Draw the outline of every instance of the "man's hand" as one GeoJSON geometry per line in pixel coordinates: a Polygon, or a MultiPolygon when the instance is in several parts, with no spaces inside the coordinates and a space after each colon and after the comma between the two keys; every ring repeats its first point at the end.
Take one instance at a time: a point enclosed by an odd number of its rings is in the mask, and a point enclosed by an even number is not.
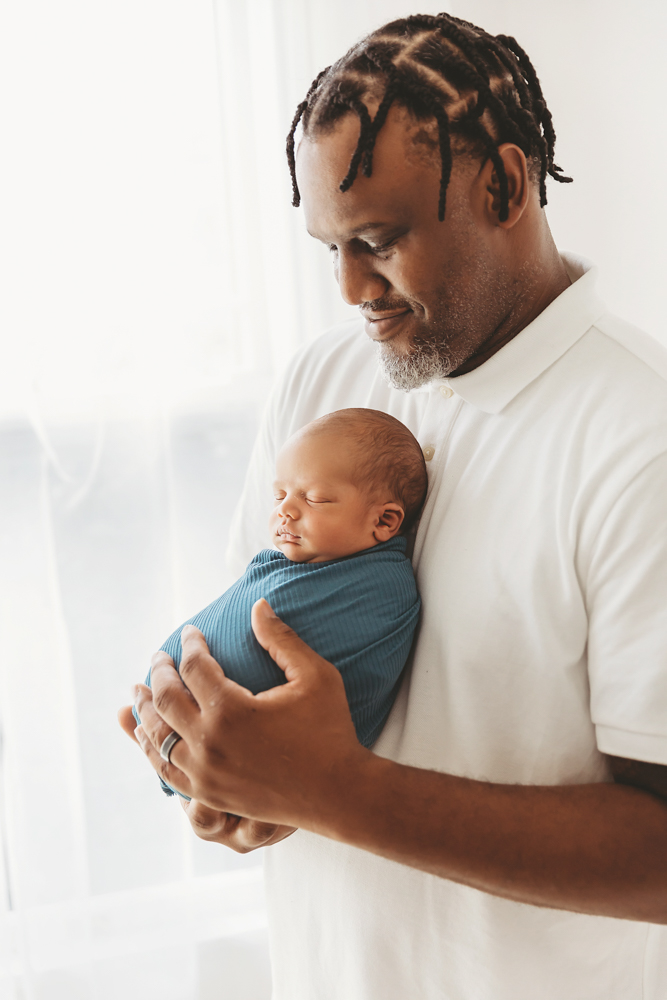
{"type": "MultiPolygon", "coordinates": [[[[224,845],[239,853],[244,854],[263,846],[270,846],[289,836],[296,828],[264,823],[213,809],[195,800],[179,799],[197,837],[224,845]]],[[[160,774],[164,763],[159,755],[159,747],[171,730],[158,715],[152,703],[152,691],[144,685],[137,685],[137,705],[142,724],[138,727],[132,711],[132,706],[125,706],[119,712],[119,722],[124,731],[141,746],[149,760],[160,774]]]]}
{"type": "MultiPolygon", "coordinates": [[[[130,708],[122,711],[121,726],[138,741],[158,774],[171,786],[216,814],[232,814],[270,825],[273,830],[245,825],[231,838],[245,848],[281,839],[307,816],[310,830],[318,827],[318,815],[343,799],[356,767],[377,759],[357,741],[340,673],[299,639],[272,611],[266,601],[258,601],[253,610],[253,627],[259,641],[285,671],[287,683],[256,695],[226,678],[219,664],[211,656],[201,632],[190,625],[183,630],[180,675],[165,652],[156,653],[152,660],[151,689],[137,685],[135,706],[143,724],[135,729],[130,708]],[[173,747],[170,764],[160,758],[159,747],[172,730],[182,737],[173,747]]],[[[216,824],[207,813],[207,820],[223,839],[231,832],[231,824],[225,821],[216,824]]]]}
{"type": "Polygon", "coordinates": [[[181,804],[197,837],[207,841],[222,844],[241,854],[245,854],[260,847],[270,846],[284,839],[294,832],[294,827],[276,825],[243,818],[232,814],[216,811],[195,800],[188,801],[181,799],[181,804]]]}

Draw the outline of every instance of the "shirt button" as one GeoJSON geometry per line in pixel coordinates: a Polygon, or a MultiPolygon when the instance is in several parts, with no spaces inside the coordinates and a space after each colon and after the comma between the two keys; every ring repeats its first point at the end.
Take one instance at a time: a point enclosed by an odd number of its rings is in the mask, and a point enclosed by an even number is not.
{"type": "Polygon", "coordinates": [[[453,390],[449,386],[445,385],[441,385],[439,390],[442,396],[447,399],[451,398],[454,394],[453,390]]]}
{"type": "Polygon", "coordinates": [[[431,445],[427,445],[422,448],[425,461],[429,462],[433,459],[435,452],[435,447],[431,445]]]}

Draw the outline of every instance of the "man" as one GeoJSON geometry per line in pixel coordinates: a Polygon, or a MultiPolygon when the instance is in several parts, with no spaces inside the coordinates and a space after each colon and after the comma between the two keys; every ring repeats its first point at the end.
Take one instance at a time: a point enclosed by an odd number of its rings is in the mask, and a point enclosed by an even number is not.
{"type": "Polygon", "coordinates": [[[330,246],[343,297],[361,308],[369,341],[354,322],[330,333],[300,354],[276,392],[253,458],[231,545],[240,569],[264,543],[264,523],[275,452],[296,428],[331,409],[366,405],[393,413],[418,436],[429,464],[430,492],[415,541],[414,563],[423,602],[421,631],[397,703],[372,754],[356,742],[338,673],[313,653],[261,603],[253,609],[256,636],[286,673],[287,684],[255,698],[225,679],[195,629],[185,638],[181,680],[163,653],[153,660],[153,695],[139,687],[140,745],[164,779],[194,799],[185,809],[199,835],[244,850],[267,844],[267,882],[276,1000],[460,1000],[639,1000],[652,995],[651,968],[667,916],[667,538],[667,360],[654,341],[606,313],[594,292],[594,269],[556,251],[544,213],[546,175],[567,181],[553,161],[555,134],[534,70],[516,42],[443,15],[406,19],[381,28],[318,78],[298,112],[305,130],[296,158],[288,142],[296,202],[302,197],[309,231],[330,246]],[[165,741],[173,746],[170,764],[157,753],[165,741]]]}

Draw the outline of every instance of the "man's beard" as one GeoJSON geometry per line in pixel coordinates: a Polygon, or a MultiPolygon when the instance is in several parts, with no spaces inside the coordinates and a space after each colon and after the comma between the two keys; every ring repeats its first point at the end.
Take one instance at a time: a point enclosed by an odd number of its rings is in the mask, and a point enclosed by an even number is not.
{"type": "Polygon", "coordinates": [[[459,272],[467,277],[465,283],[455,276],[434,295],[428,321],[423,315],[423,310],[417,302],[411,303],[409,299],[393,299],[388,296],[370,303],[371,309],[379,312],[408,306],[412,308],[416,328],[410,342],[397,351],[390,341],[376,343],[379,364],[383,377],[393,388],[407,392],[436,380],[449,377],[476,353],[509,311],[511,302],[509,291],[511,284],[505,270],[491,260],[480,244],[475,226],[461,224],[469,234],[467,249],[457,254],[459,272]]]}
{"type": "Polygon", "coordinates": [[[376,343],[379,364],[383,376],[390,386],[398,390],[407,392],[438,379],[443,379],[449,376],[473,354],[477,346],[472,337],[458,335],[455,347],[450,343],[446,333],[437,329],[438,323],[435,329],[430,330],[424,335],[415,335],[408,349],[403,353],[397,353],[392,347],[391,341],[376,343]]]}

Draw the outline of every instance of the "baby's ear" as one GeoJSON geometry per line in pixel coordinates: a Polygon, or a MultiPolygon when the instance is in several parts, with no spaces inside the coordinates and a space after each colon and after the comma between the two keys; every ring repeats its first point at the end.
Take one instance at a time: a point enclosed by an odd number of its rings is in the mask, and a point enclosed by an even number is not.
{"type": "Polygon", "coordinates": [[[398,534],[404,519],[404,511],[400,506],[394,503],[388,503],[383,506],[378,514],[373,534],[376,541],[381,542],[387,541],[398,534]]]}

